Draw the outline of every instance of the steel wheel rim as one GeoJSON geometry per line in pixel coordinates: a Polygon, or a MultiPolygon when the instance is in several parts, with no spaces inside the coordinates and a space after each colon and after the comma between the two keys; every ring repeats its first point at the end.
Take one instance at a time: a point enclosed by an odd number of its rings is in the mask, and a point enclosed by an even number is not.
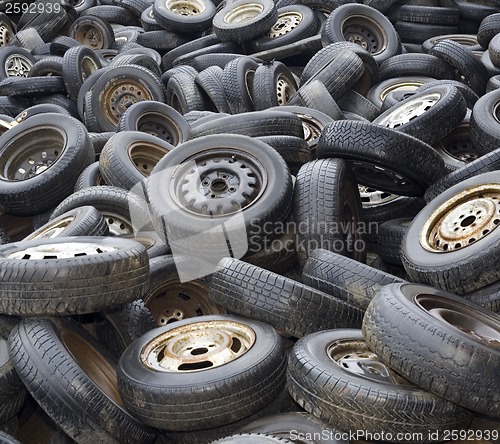
{"type": "Polygon", "coordinates": [[[256,17],[263,12],[264,8],[260,3],[248,3],[239,6],[231,10],[224,16],[223,21],[228,24],[238,24],[250,21],[256,17]]]}
{"type": "Polygon", "coordinates": [[[406,81],[404,82],[399,82],[388,86],[381,91],[379,96],[382,101],[386,98],[388,94],[394,91],[408,91],[409,94],[415,91],[424,84],[424,82],[412,81],[406,81]]]}
{"type": "Polygon", "coordinates": [[[115,368],[89,343],[79,335],[67,328],[62,328],[59,332],[59,338],[73,358],[82,369],[85,374],[95,383],[104,394],[116,404],[123,408],[123,402],[119,393],[116,372],[115,368]]]}
{"type": "Polygon", "coordinates": [[[130,159],[134,164],[139,172],[145,177],[149,177],[152,170],[162,157],[166,154],[166,150],[160,148],[156,145],[152,143],[142,142],[138,142],[130,145],[128,149],[128,155],[130,159]]]}
{"type": "Polygon", "coordinates": [[[204,3],[202,1],[192,0],[167,0],[165,3],[166,8],[175,14],[186,16],[193,16],[198,15],[204,12],[206,8],[204,3]]]}
{"type": "Polygon", "coordinates": [[[82,43],[82,44],[91,48],[95,50],[104,48],[104,36],[101,30],[97,27],[93,25],[81,25],[77,30],[75,34],[75,39],[82,43]]]}
{"type": "Polygon", "coordinates": [[[58,220],[51,223],[39,233],[35,236],[31,235],[27,236],[26,240],[43,239],[52,239],[60,236],[61,233],[66,229],[68,225],[75,220],[74,214],[58,220]]]}
{"type": "Polygon", "coordinates": [[[41,126],[24,131],[2,148],[3,152],[0,158],[0,175],[4,180],[13,181],[19,181],[26,180],[41,174],[57,162],[66,148],[66,134],[53,126],[45,126],[41,126]]]}
{"type": "Polygon", "coordinates": [[[108,83],[100,94],[103,107],[104,114],[107,120],[114,125],[117,126],[121,117],[130,106],[140,101],[147,100],[152,100],[152,96],[148,88],[141,81],[129,78],[123,79],[114,79],[108,83]]]}
{"type": "Polygon", "coordinates": [[[0,46],[5,46],[11,41],[14,36],[14,34],[11,29],[10,29],[6,26],[4,24],[0,25],[0,46]]]}
{"type": "Polygon", "coordinates": [[[180,131],[175,123],[160,113],[148,112],[139,117],[137,121],[137,131],[144,132],[159,138],[173,145],[179,144],[179,135],[180,131]],[[174,126],[177,132],[172,132],[172,126],[174,126]]]}
{"type": "Polygon", "coordinates": [[[20,54],[14,54],[7,57],[4,65],[6,73],[8,77],[28,77],[29,73],[32,68],[33,64],[28,58],[20,54]]]}
{"type": "Polygon", "coordinates": [[[292,96],[296,93],[296,89],[293,84],[287,76],[281,73],[276,80],[276,91],[278,102],[280,106],[286,105],[292,96]]]}
{"type": "Polygon", "coordinates": [[[157,336],[147,343],[141,351],[141,360],[144,365],[153,370],[163,372],[190,373],[207,369],[216,368],[234,361],[245,354],[255,343],[256,335],[253,329],[246,325],[238,322],[226,320],[214,320],[197,322],[174,328],[157,336]]]}
{"type": "Polygon", "coordinates": [[[92,58],[88,56],[84,56],[82,59],[81,65],[81,69],[82,79],[84,80],[94,72],[98,70],[99,68],[98,66],[92,58]]]}
{"type": "Polygon", "coordinates": [[[388,37],[382,26],[374,20],[366,16],[353,14],[355,15],[349,15],[341,24],[341,31],[346,41],[349,41],[359,45],[373,55],[377,55],[383,52],[387,46],[388,37]]]}
{"type": "Polygon", "coordinates": [[[360,183],[367,182],[377,183],[378,186],[383,185],[382,188],[387,188],[387,184],[392,189],[396,189],[401,190],[401,194],[412,191],[416,188],[414,182],[408,178],[397,172],[384,167],[367,162],[359,161],[351,161],[354,174],[360,183]],[[364,179],[369,178],[368,181],[364,179]]]}
{"type": "Polygon", "coordinates": [[[479,156],[472,143],[469,136],[469,123],[459,125],[451,134],[440,140],[435,148],[439,152],[445,155],[461,162],[468,163],[476,160],[479,156]]]}
{"type": "Polygon", "coordinates": [[[58,259],[64,259],[101,254],[109,253],[118,249],[114,246],[104,245],[98,243],[84,242],[63,242],[51,244],[49,243],[30,247],[9,253],[5,257],[10,259],[25,260],[58,259]]]}
{"type": "Polygon", "coordinates": [[[101,211],[101,213],[105,219],[108,225],[110,236],[119,236],[126,235],[134,233],[134,230],[131,224],[127,219],[122,216],[115,213],[105,211],[101,211]]]}
{"type": "Polygon", "coordinates": [[[348,372],[357,376],[379,383],[403,385],[404,386],[411,386],[413,385],[396,373],[382,362],[380,360],[375,353],[370,350],[363,340],[346,339],[333,342],[327,346],[326,352],[329,359],[336,365],[348,372]]]}
{"type": "Polygon", "coordinates": [[[422,247],[431,252],[442,253],[463,249],[477,242],[496,230],[500,222],[500,184],[487,184],[469,188],[454,196],[436,209],[429,217],[422,228],[420,235],[420,243],[422,247]]]}
{"type": "Polygon", "coordinates": [[[303,15],[299,12],[295,11],[290,11],[278,15],[277,21],[265,35],[265,37],[272,39],[277,38],[286,34],[290,32],[294,29],[300,24],[303,19],[303,15]]]}
{"type": "Polygon", "coordinates": [[[497,322],[485,315],[481,312],[472,310],[469,306],[436,295],[424,294],[417,294],[413,299],[415,304],[435,318],[463,332],[472,337],[476,340],[491,347],[500,348],[500,328],[497,322]]]}
{"type": "Polygon", "coordinates": [[[423,114],[438,103],[442,96],[440,93],[431,93],[418,97],[414,98],[403,104],[396,106],[396,108],[384,117],[378,120],[377,124],[390,128],[396,128],[409,123],[410,122],[423,114]]]}
{"type": "Polygon", "coordinates": [[[172,179],[172,184],[169,188],[172,197],[180,207],[194,214],[209,216],[226,216],[247,208],[254,204],[264,192],[268,181],[267,169],[259,160],[250,154],[233,148],[228,147],[220,149],[214,149],[197,154],[188,159],[178,167],[172,179]]]}
{"type": "Polygon", "coordinates": [[[206,315],[223,314],[225,311],[208,299],[208,287],[200,279],[182,283],[177,278],[167,280],[150,293],[145,302],[153,317],[157,326],[164,326],[174,322],[189,318],[206,315]]]}
{"type": "Polygon", "coordinates": [[[378,205],[384,204],[392,201],[400,197],[397,195],[378,190],[374,188],[367,186],[362,185],[358,185],[359,190],[362,204],[363,207],[372,207],[378,205]]]}

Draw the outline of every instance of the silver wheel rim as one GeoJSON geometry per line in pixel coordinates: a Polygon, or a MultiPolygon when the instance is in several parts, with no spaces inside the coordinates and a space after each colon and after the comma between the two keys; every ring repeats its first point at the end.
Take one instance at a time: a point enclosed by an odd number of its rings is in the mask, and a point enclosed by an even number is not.
{"type": "Polygon", "coordinates": [[[14,35],[11,29],[10,29],[6,26],[2,24],[1,26],[0,24],[0,46],[5,46],[11,41],[14,36],[14,35]]]}
{"type": "Polygon", "coordinates": [[[359,185],[358,187],[363,207],[370,207],[387,203],[393,201],[400,196],[393,194],[374,189],[374,188],[362,185],[359,185]]]}
{"type": "Polygon", "coordinates": [[[396,106],[394,110],[378,121],[378,124],[390,128],[396,128],[410,122],[423,114],[435,105],[441,98],[441,93],[431,93],[410,100],[403,104],[396,106]]]}
{"type": "Polygon", "coordinates": [[[278,19],[265,36],[265,37],[273,39],[284,35],[290,32],[294,29],[300,24],[303,19],[303,15],[301,13],[294,11],[290,11],[278,15],[278,19]]]}
{"type": "Polygon", "coordinates": [[[217,321],[209,321],[195,322],[172,329],[159,335],[147,343],[141,351],[141,360],[144,365],[154,370],[162,372],[188,373],[221,366],[237,359],[243,355],[254,345],[256,338],[254,330],[244,324],[233,321],[221,320],[217,321]]]}
{"type": "Polygon", "coordinates": [[[105,219],[108,225],[109,229],[110,235],[114,236],[118,236],[130,234],[134,232],[133,228],[129,221],[119,215],[115,213],[107,212],[103,211],[101,212],[105,219]]]}
{"type": "Polygon", "coordinates": [[[53,222],[44,229],[39,234],[35,235],[26,236],[26,240],[57,238],[67,227],[70,223],[74,221],[75,216],[68,216],[64,218],[57,221],[53,222]]]}
{"type": "Polygon", "coordinates": [[[166,8],[172,12],[184,16],[195,16],[200,14],[205,11],[205,5],[202,1],[192,0],[167,0],[165,4],[166,8]]]}
{"type": "Polygon", "coordinates": [[[488,235],[496,229],[500,223],[500,184],[488,184],[470,188],[456,195],[444,203],[433,212],[423,226],[420,235],[420,243],[422,247],[431,252],[444,253],[465,248],[475,243],[488,235]]]}
{"type": "Polygon", "coordinates": [[[421,86],[426,82],[410,81],[406,81],[404,82],[399,82],[388,86],[381,91],[379,96],[382,102],[386,98],[389,93],[393,91],[405,91],[411,94],[413,92],[417,90],[421,86]]]}
{"type": "Polygon", "coordinates": [[[280,106],[286,105],[291,97],[295,94],[296,90],[294,86],[284,74],[280,74],[277,79],[276,86],[276,90],[277,94],[278,102],[280,106]]]}
{"type": "Polygon", "coordinates": [[[260,3],[248,3],[239,6],[229,11],[224,17],[224,22],[228,24],[238,24],[246,22],[251,21],[256,17],[263,12],[264,8],[260,3]]]}
{"type": "Polygon", "coordinates": [[[8,57],[5,62],[5,71],[8,77],[27,77],[33,65],[33,63],[26,57],[22,55],[18,54],[16,55],[12,55],[8,57]]]}
{"type": "Polygon", "coordinates": [[[117,248],[112,246],[99,244],[100,243],[72,242],[63,242],[65,243],[47,244],[30,247],[16,252],[9,253],[6,257],[12,259],[32,260],[49,259],[64,259],[108,253],[117,250],[117,248]]]}

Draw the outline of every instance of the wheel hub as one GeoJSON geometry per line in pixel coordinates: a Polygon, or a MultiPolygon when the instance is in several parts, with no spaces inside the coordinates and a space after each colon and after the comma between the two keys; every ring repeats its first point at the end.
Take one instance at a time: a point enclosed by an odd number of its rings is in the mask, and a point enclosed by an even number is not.
{"type": "Polygon", "coordinates": [[[387,35],[381,26],[375,21],[365,16],[357,15],[351,15],[344,21],[341,27],[344,38],[347,41],[357,44],[370,53],[374,55],[379,54],[386,48],[387,35]]]}
{"type": "Polygon", "coordinates": [[[268,38],[276,38],[286,34],[290,32],[294,29],[299,25],[303,18],[302,14],[298,12],[287,12],[279,15],[277,20],[270,30],[265,36],[268,38]]]}
{"type": "Polygon", "coordinates": [[[258,3],[248,3],[237,7],[228,12],[224,17],[224,22],[230,24],[235,24],[253,20],[257,16],[262,13],[263,9],[262,5],[258,3]]]}
{"type": "Polygon", "coordinates": [[[89,47],[94,50],[99,49],[103,49],[104,45],[104,38],[102,33],[99,29],[94,26],[89,25],[87,26],[82,26],[80,30],[76,33],[76,39],[84,45],[89,47]]]}
{"type": "Polygon", "coordinates": [[[485,237],[497,228],[500,223],[500,185],[491,184],[472,188],[459,194],[443,204],[430,216],[422,229],[420,236],[420,243],[422,247],[432,252],[447,252],[462,249],[485,237]]]}
{"type": "Polygon", "coordinates": [[[193,16],[201,14],[205,9],[205,5],[201,2],[194,0],[188,0],[190,1],[182,0],[171,0],[166,2],[166,7],[171,11],[176,14],[184,16],[193,16]]]}
{"type": "Polygon", "coordinates": [[[374,189],[374,188],[362,185],[357,185],[360,193],[361,200],[363,207],[370,207],[383,204],[394,200],[400,196],[392,194],[378,190],[374,189]]]}
{"type": "Polygon", "coordinates": [[[159,335],[147,344],[142,350],[141,357],[143,364],[155,370],[165,372],[189,372],[218,367],[233,361],[246,353],[253,345],[256,339],[255,332],[250,327],[237,322],[220,320],[222,321],[212,321],[196,322],[176,328],[159,335]]]}
{"type": "Polygon", "coordinates": [[[189,162],[189,165],[181,175],[179,193],[181,205],[194,213],[208,215],[224,215],[233,213],[251,204],[261,193],[265,179],[259,172],[256,161],[246,158],[227,155],[209,158],[196,162],[189,162]]]}
{"type": "Polygon", "coordinates": [[[134,232],[133,228],[129,221],[118,215],[113,213],[103,211],[101,212],[104,217],[108,225],[110,235],[115,236],[127,235],[134,232]]]}
{"type": "Polygon", "coordinates": [[[28,77],[30,71],[33,65],[29,59],[22,55],[11,55],[6,59],[5,64],[5,71],[8,77],[28,77]]]}
{"type": "Polygon", "coordinates": [[[384,118],[379,120],[378,124],[391,128],[395,128],[408,123],[423,114],[437,103],[441,99],[441,94],[437,93],[432,93],[410,100],[404,104],[398,106],[384,118]]]}

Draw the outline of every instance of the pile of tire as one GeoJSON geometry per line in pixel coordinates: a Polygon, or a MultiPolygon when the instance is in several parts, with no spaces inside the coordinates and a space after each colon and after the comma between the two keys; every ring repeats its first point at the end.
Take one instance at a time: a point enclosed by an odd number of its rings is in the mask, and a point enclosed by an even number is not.
{"type": "Polygon", "coordinates": [[[426,0],[147,0],[5,1],[0,3],[0,444],[7,443],[224,443],[233,444],[386,442],[411,443],[458,441],[500,442],[500,111],[500,1],[426,0]],[[492,429],[476,430],[473,418],[488,418],[492,429]],[[36,429],[41,420],[48,433],[36,429]]]}

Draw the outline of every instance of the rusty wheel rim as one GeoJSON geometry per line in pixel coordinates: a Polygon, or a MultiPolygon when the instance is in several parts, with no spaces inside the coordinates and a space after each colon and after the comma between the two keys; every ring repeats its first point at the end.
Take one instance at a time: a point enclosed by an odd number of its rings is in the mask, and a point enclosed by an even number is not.
{"type": "Polygon", "coordinates": [[[347,17],[340,26],[345,40],[359,45],[373,55],[377,55],[381,53],[386,49],[388,37],[382,26],[374,20],[366,16],[354,14],[347,17]]]}
{"type": "Polygon", "coordinates": [[[102,32],[98,27],[91,25],[82,25],[75,31],[75,39],[82,43],[84,45],[94,50],[100,49],[104,49],[104,36],[102,32]]]}
{"type": "Polygon", "coordinates": [[[430,216],[422,228],[420,235],[420,243],[422,247],[431,252],[442,253],[463,249],[477,242],[496,230],[500,222],[500,184],[487,184],[469,188],[451,198],[436,209],[430,216]]]}
{"type": "Polygon", "coordinates": [[[144,142],[140,142],[129,145],[128,154],[130,159],[134,164],[138,170],[143,176],[148,177],[154,167],[163,156],[167,153],[165,149],[161,149],[155,144],[144,142]]]}
{"type": "Polygon", "coordinates": [[[178,14],[184,16],[193,16],[201,14],[206,10],[205,5],[202,1],[192,0],[167,0],[165,3],[166,8],[175,14],[178,14]]]}
{"type": "Polygon", "coordinates": [[[245,354],[255,343],[256,335],[253,329],[246,325],[238,322],[226,320],[196,322],[175,328],[160,334],[147,343],[141,351],[141,360],[144,365],[153,370],[164,372],[187,373],[218,367],[232,362],[245,354]]]}

